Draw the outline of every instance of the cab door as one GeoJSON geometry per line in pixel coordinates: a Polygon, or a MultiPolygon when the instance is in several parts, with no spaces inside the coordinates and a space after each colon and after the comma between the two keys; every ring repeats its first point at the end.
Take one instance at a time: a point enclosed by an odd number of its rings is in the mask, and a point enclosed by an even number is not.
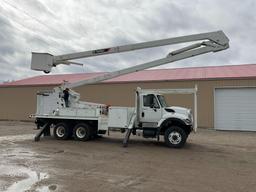
{"type": "Polygon", "coordinates": [[[142,98],[143,102],[140,104],[142,104],[141,117],[141,122],[155,123],[159,121],[161,119],[162,115],[162,110],[160,106],[160,104],[157,98],[154,94],[149,94],[147,95],[143,95],[142,98]]]}

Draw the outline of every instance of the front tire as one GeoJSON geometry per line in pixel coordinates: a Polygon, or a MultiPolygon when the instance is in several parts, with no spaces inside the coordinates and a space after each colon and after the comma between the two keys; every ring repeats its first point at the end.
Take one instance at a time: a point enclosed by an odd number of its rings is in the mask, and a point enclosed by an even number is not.
{"type": "Polygon", "coordinates": [[[172,126],[168,128],[167,128],[164,135],[164,139],[165,143],[168,147],[177,148],[182,148],[186,142],[187,138],[187,134],[186,133],[181,127],[176,126],[172,126]]]}
{"type": "Polygon", "coordinates": [[[59,140],[66,140],[68,139],[70,135],[69,132],[69,128],[67,124],[63,122],[59,123],[55,125],[53,133],[54,133],[54,137],[59,140]]]}
{"type": "Polygon", "coordinates": [[[90,127],[86,124],[82,123],[80,123],[76,125],[73,130],[73,133],[75,140],[84,141],[88,141],[91,137],[92,133],[90,132],[92,132],[90,127]]]}

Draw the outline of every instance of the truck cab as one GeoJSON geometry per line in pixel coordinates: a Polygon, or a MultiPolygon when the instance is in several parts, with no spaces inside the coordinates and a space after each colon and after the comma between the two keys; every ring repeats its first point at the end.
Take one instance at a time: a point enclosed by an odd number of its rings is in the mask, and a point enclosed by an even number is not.
{"type": "Polygon", "coordinates": [[[137,124],[136,131],[144,137],[150,137],[154,138],[163,135],[166,144],[171,147],[178,147],[176,148],[182,147],[185,143],[188,136],[193,129],[193,118],[191,109],[183,108],[185,107],[168,106],[164,96],[161,94],[147,92],[143,94],[143,91],[139,90],[137,96],[137,112],[137,124]]]}
{"type": "Polygon", "coordinates": [[[141,108],[140,121],[143,123],[147,123],[147,125],[151,124],[156,126],[159,127],[163,121],[164,120],[170,118],[177,118],[183,121],[185,125],[191,125],[192,127],[193,122],[192,113],[191,109],[188,109],[183,107],[169,106],[166,101],[164,96],[159,94],[145,94],[141,95],[141,100],[143,100],[143,102],[141,102],[141,108]]]}

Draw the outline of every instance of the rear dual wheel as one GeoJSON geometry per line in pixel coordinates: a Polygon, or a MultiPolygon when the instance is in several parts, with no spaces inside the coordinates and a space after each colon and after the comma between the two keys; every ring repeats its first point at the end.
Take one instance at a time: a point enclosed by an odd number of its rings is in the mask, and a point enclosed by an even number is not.
{"type": "Polygon", "coordinates": [[[87,141],[93,136],[93,132],[90,126],[84,123],[78,123],[72,130],[68,125],[68,124],[64,122],[59,122],[61,123],[56,124],[53,131],[54,137],[59,140],[66,140],[72,136],[73,135],[75,139],[76,140],[83,141],[87,141]],[[72,132],[73,129],[73,134],[72,132]]]}
{"type": "Polygon", "coordinates": [[[67,140],[70,136],[70,130],[67,123],[62,122],[57,124],[56,124],[53,131],[54,137],[59,140],[67,140]]]}
{"type": "Polygon", "coordinates": [[[90,126],[84,123],[80,123],[76,125],[73,130],[73,135],[75,139],[76,140],[83,141],[87,141],[91,138],[92,134],[92,130],[90,126]]]}

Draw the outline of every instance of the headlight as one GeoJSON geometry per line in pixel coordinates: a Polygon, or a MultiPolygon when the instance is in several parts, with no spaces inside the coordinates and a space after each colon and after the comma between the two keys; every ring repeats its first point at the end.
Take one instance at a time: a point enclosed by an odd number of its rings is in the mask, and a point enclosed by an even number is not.
{"type": "Polygon", "coordinates": [[[191,119],[185,119],[185,121],[187,124],[191,124],[192,123],[191,119]]]}
{"type": "Polygon", "coordinates": [[[192,110],[190,109],[189,108],[188,119],[190,119],[191,123],[193,123],[193,119],[192,110]]]}
{"type": "Polygon", "coordinates": [[[188,118],[191,119],[192,119],[192,110],[190,108],[188,111],[188,118]]]}

